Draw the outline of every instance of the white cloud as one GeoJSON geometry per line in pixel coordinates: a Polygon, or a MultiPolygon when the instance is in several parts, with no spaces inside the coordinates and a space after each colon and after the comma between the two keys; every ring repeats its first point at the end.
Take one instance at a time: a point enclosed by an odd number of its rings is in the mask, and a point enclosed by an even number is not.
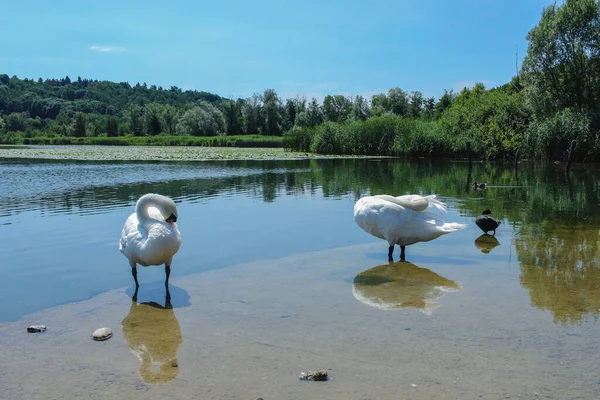
{"type": "Polygon", "coordinates": [[[92,45],[89,49],[93,51],[102,53],[113,52],[121,52],[125,50],[125,49],[121,47],[109,46],[96,45],[92,45]]]}

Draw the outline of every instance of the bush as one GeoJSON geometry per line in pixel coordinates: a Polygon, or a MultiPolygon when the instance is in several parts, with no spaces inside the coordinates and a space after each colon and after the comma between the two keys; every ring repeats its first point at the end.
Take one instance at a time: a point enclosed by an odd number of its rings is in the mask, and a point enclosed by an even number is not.
{"type": "Polygon", "coordinates": [[[542,120],[536,120],[531,123],[527,132],[526,139],[526,146],[528,153],[540,158],[548,158],[551,160],[563,160],[567,158],[569,149],[572,141],[576,141],[577,145],[574,155],[574,159],[580,161],[584,161],[587,156],[598,153],[599,144],[597,134],[593,134],[590,130],[590,120],[587,115],[567,109],[558,112],[552,117],[542,120]]]}

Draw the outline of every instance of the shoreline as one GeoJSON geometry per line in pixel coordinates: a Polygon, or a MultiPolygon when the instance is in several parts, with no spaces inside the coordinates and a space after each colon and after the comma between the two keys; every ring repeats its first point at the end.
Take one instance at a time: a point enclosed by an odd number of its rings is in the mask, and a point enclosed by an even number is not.
{"type": "Polygon", "coordinates": [[[178,146],[108,146],[86,145],[78,146],[56,145],[0,145],[0,159],[33,159],[91,161],[199,161],[232,160],[293,160],[354,158],[359,159],[373,159],[396,158],[389,156],[324,155],[301,152],[292,152],[286,151],[282,148],[252,148],[230,147],[178,146]]]}

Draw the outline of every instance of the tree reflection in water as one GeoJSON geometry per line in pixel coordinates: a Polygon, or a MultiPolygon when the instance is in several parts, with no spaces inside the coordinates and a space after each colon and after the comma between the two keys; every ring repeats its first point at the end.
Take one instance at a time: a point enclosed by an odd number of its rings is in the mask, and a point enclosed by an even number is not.
{"type": "Polygon", "coordinates": [[[433,310],[439,306],[438,300],[447,292],[461,290],[460,284],[454,281],[445,278],[428,269],[419,267],[409,262],[395,262],[374,267],[358,274],[355,278],[353,284],[353,294],[355,298],[363,303],[383,310],[400,309],[416,309],[431,316],[433,310]]]}
{"type": "Polygon", "coordinates": [[[579,323],[590,315],[597,321],[600,310],[600,264],[599,253],[600,233],[598,226],[545,221],[538,225],[523,226],[515,244],[521,269],[520,281],[522,286],[528,290],[532,305],[540,309],[548,310],[553,314],[554,322],[563,325],[579,323]]]}

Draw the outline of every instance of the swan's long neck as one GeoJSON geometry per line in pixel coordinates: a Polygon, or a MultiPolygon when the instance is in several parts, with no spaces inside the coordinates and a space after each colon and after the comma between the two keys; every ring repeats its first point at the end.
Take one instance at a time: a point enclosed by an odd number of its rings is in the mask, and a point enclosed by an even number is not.
{"type": "Polygon", "coordinates": [[[163,210],[161,198],[159,195],[153,194],[148,194],[143,196],[137,201],[136,206],[136,213],[139,223],[144,224],[150,218],[148,210],[151,206],[156,208],[162,212],[163,210]]]}

